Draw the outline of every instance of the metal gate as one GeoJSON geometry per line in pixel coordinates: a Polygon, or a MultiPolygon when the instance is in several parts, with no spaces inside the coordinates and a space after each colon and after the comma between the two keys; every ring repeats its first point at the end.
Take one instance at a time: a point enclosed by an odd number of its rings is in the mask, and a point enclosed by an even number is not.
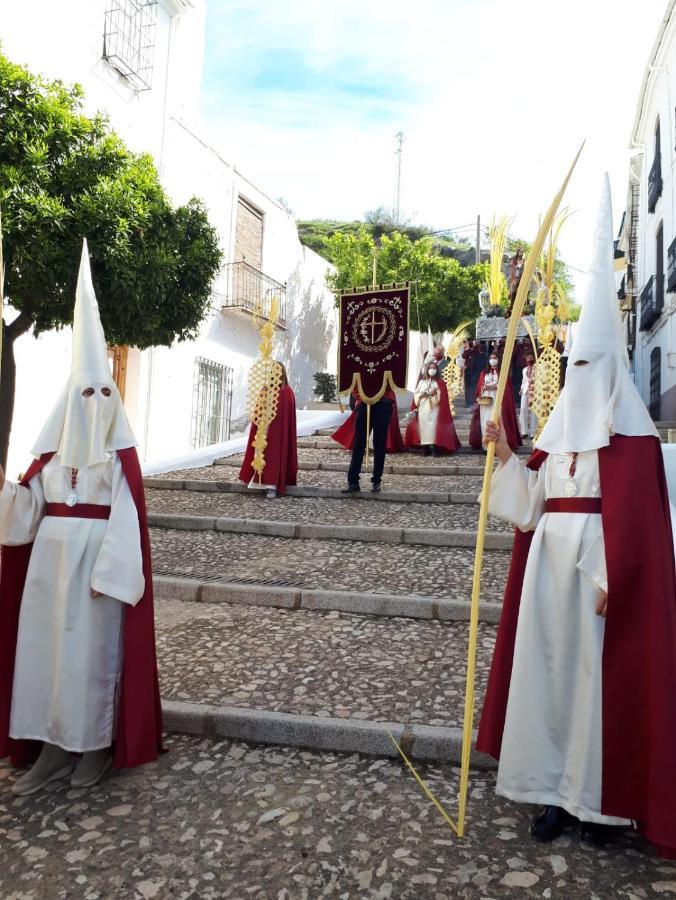
{"type": "Polygon", "coordinates": [[[204,358],[197,358],[195,362],[193,395],[191,449],[193,449],[229,440],[232,397],[233,369],[204,358]]]}

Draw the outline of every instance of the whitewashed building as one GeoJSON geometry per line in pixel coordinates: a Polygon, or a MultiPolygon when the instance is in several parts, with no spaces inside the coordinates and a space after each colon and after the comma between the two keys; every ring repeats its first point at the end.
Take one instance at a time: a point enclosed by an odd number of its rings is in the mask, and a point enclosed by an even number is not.
{"type": "MultiPolygon", "coordinates": [[[[132,348],[122,362],[125,403],[139,442],[142,459],[166,458],[209,443],[218,443],[245,426],[247,375],[260,341],[252,317],[253,308],[276,298],[281,308],[274,353],[285,364],[300,407],[313,399],[313,374],[319,371],[335,371],[337,317],[332,296],[325,285],[329,263],[300,244],[293,216],[206,140],[199,118],[207,0],[71,0],[66,4],[45,0],[7,0],[2,13],[2,51],[13,60],[44,76],[83,85],[87,112],[105,111],[113,127],[133,150],[152,153],[165,188],[174,202],[183,203],[195,195],[205,202],[212,225],[217,228],[225,262],[213,287],[211,310],[196,341],[140,352],[132,348]]],[[[9,472],[24,466],[30,446],[69,368],[70,334],[68,330],[34,338],[28,335],[17,341],[17,403],[10,447],[9,472]],[[43,382],[46,370],[50,373],[48,386],[43,382]]]]}
{"type": "Polygon", "coordinates": [[[671,0],[663,17],[656,40],[651,52],[640,89],[630,145],[634,153],[630,162],[626,210],[620,235],[619,246],[626,256],[626,272],[619,294],[627,317],[629,350],[632,355],[637,387],[656,420],[676,421],[676,183],[674,175],[676,160],[676,0],[671,0]]]}

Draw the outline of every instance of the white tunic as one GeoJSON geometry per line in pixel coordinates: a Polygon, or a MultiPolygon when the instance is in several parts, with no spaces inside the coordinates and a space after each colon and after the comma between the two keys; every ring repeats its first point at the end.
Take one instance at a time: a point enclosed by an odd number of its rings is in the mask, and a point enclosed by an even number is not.
{"type": "MultiPolygon", "coordinates": [[[[489,512],[513,523],[523,531],[535,530],[525,572],[515,644],[514,657],[496,792],[513,800],[561,807],[584,821],[611,824],[626,824],[626,820],[601,815],[602,740],[602,655],[605,619],[595,613],[600,590],[607,591],[606,565],[601,515],[593,514],[544,512],[545,499],[563,496],[572,456],[550,455],[537,473],[528,470],[513,454],[507,465],[499,467],[493,478],[489,512]]],[[[580,497],[601,497],[597,451],[578,454],[575,477],[580,497]]]]}
{"type": "Polygon", "coordinates": [[[435,445],[440,398],[440,390],[436,379],[424,378],[417,384],[414,396],[414,400],[418,413],[418,421],[421,445],[435,445]],[[422,396],[426,393],[432,396],[422,396]]]}
{"type": "MultiPolygon", "coordinates": [[[[520,390],[520,430],[523,436],[534,436],[536,425],[536,418],[532,410],[529,395],[531,387],[531,379],[528,374],[528,366],[524,366],[522,376],[522,382],[520,390]]],[[[534,368],[531,373],[534,375],[534,368]]]]}
{"type": "Polygon", "coordinates": [[[499,378],[499,374],[497,369],[493,369],[485,374],[482,393],[491,397],[493,402],[489,405],[479,404],[481,433],[483,438],[487,422],[491,419],[493,412],[493,405],[496,395],[499,378]]]}
{"type": "Polygon", "coordinates": [[[57,454],[25,488],[6,481],[0,496],[0,544],[15,545],[35,541],[27,573],[20,615],[10,723],[10,737],[50,742],[70,751],[81,752],[109,747],[114,736],[116,696],[122,663],[123,603],[136,605],[144,590],[138,514],[116,453],[111,453],[107,462],[78,471],[77,492],[79,503],[111,505],[110,520],[44,516],[45,502],[63,503],[71,482],[71,469],[61,465],[57,454]],[[92,588],[105,596],[91,598],[92,588]]]}

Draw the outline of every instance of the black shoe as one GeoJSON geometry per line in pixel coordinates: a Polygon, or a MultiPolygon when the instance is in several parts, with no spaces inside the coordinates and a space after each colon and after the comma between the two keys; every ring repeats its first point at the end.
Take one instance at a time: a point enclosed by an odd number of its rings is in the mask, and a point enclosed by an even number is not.
{"type": "Polygon", "coordinates": [[[431,446],[430,449],[430,456],[435,457],[437,456],[436,446],[431,446]]]}
{"type": "Polygon", "coordinates": [[[549,842],[554,840],[562,834],[567,826],[572,824],[577,820],[562,808],[555,806],[545,806],[544,808],[533,821],[530,828],[531,835],[537,840],[541,842],[549,842]]]}
{"type": "Polygon", "coordinates": [[[582,822],[581,835],[582,841],[595,847],[600,848],[606,847],[623,828],[620,826],[615,826],[597,823],[582,822]]]}
{"type": "Polygon", "coordinates": [[[381,492],[382,489],[381,482],[373,482],[372,487],[372,492],[377,493],[381,492]]]}
{"type": "Polygon", "coordinates": [[[430,449],[429,445],[425,445],[424,448],[424,454],[422,454],[426,457],[430,455],[430,449]]]}
{"type": "Polygon", "coordinates": [[[341,490],[341,494],[350,494],[360,492],[360,486],[357,484],[348,484],[347,488],[341,490]]]}

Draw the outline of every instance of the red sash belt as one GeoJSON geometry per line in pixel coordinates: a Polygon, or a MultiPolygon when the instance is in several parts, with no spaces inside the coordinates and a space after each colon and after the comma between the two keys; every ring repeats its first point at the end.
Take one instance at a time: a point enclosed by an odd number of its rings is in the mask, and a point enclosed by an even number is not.
{"type": "Polygon", "coordinates": [[[110,519],[111,506],[92,504],[75,504],[74,506],[58,503],[47,503],[46,508],[45,515],[55,517],[99,519],[104,520],[110,519]]]}
{"type": "Polygon", "coordinates": [[[562,497],[564,498],[552,498],[545,501],[545,513],[575,513],[598,514],[602,513],[601,498],[562,497]]]}

